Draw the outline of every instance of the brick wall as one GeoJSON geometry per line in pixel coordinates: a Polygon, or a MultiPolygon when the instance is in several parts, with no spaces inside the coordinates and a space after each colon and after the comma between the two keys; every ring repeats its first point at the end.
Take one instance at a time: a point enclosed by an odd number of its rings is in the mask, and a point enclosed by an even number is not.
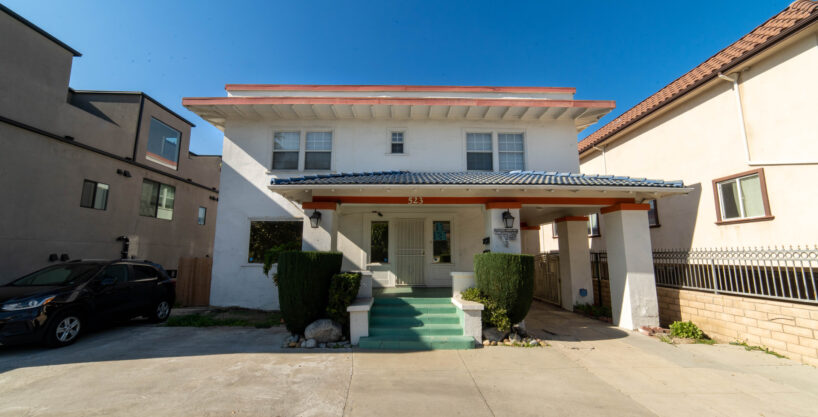
{"type": "Polygon", "coordinates": [[[818,367],[818,306],[784,302],[661,287],[657,287],[661,325],[666,326],[675,321],[691,321],[701,328],[709,337],[721,342],[746,341],[749,345],[765,346],[792,359],[818,367]]]}

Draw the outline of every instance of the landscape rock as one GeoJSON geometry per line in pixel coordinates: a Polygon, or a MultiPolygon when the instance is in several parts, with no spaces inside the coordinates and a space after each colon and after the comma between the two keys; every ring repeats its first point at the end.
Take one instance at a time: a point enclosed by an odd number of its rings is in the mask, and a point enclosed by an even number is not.
{"type": "Polygon", "coordinates": [[[289,342],[288,345],[290,348],[294,348],[298,346],[298,343],[296,342],[289,342]]]}
{"type": "Polygon", "coordinates": [[[310,338],[305,341],[305,347],[308,348],[315,348],[317,345],[317,341],[314,339],[310,338]]]}
{"type": "Polygon", "coordinates": [[[329,342],[334,342],[340,340],[343,336],[342,330],[341,326],[329,319],[319,319],[307,326],[304,333],[306,339],[313,339],[318,342],[324,343],[329,342]]]}
{"type": "Polygon", "coordinates": [[[515,333],[511,333],[508,338],[511,342],[519,342],[522,340],[519,334],[515,333]]]}
{"type": "Polygon", "coordinates": [[[500,341],[504,339],[508,333],[506,332],[502,332],[494,326],[490,328],[486,328],[482,330],[483,338],[492,341],[500,341]]]}
{"type": "Polygon", "coordinates": [[[484,345],[482,346],[489,346],[491,345],[491,341],[489,340],[483,340],[482,344],[484,345]]]}

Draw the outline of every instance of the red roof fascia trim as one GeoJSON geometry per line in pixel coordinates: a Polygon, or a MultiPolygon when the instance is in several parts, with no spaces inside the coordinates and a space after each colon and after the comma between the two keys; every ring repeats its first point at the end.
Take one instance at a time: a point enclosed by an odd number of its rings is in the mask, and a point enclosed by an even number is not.
{"type": "Polygon", "coordinates": [[[517,93],[558,93],[575,94],[576,88],[570,87],[523,87],[461,86],[429,86],[407,85],[328,85],[280,84],[226,84],[224,89],[228,91],[243,90],[268,91],[364,91],[372,92],[377,91],[410,92],[494,92],[517,93]]]}
{"type": "Polygon", "coordinates": [[[381,98],[359,97],[192,97],[183,99],[182,104],[186,106],[231,105],[265,105],[288,104],[331,104],[368,105],[438,105],[461,106],[494,106],[527,107],[611,108],[615,108],[615,101],[599,100],[555,100],[543,99],[539,100],[525,99],[477,99],[455,98],[417,98],[397,97],[381,98]]]}

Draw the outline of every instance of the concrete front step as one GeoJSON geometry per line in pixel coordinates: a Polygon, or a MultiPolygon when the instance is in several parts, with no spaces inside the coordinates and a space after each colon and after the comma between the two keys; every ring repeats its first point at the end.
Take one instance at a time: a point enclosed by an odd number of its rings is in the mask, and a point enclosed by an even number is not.
{"type": "Polygon", "coordinates": [[[459,335],[461,336],[372,336],[360,338],[359,347],[364,349],[415,350],[458,349],[473,349],[475,342],[472,337],[459,335]]]}
{"type": "Polygon", "coordinates": [[[431,325],[408,327],[371,326],[369,330],[370,336],[452,336],[459,336],[463,335],[463,330],[459,324],[447,324],[445,325],[431,325]]]}
{"type": "Polygon", "coordinates": [[[435,324],[452,324],[459,325],[459,319],[456,314],[422,314],[414,316],[378,315],[371,314],[369,322],[371,326],[400,327],[414,327],[435,324]]]}
{"type": "Polygon", "coordinates": [[[376,300],[370,312],[371,315],[380,316],[402,316],[409,317],[418,316],[424,314],[456,314],[456,308],[451,303],[445,304],[415,304],[411,305],[389,304],[378,304],[376,300]]]}
{"type": "Polygon", "coordinates": [[[375,298],[374,305],[428,305],[439,304],[448,305],[452,303],[449,298],[444,298],[436,297],[438,298],[408,297],[403,298],[395,297],[391,297],[387,298],[375,298]]]}

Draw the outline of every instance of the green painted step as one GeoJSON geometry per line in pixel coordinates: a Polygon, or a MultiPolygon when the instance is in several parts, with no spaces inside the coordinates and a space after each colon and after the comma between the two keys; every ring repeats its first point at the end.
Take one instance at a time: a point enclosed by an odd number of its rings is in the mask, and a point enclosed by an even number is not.
{"type": "Polygon", "coordinates": [[[374,301],[374,305],[429,305],[440,304],[447,305],[451,304],[450,298],[427,298],[415,297],[397,298],[393,297],[389,298],[378,298],[376,297],[374,301]]]}
{"type": "Polygon", "coordinates": [[[413,327],[422,326],[430,324],[452,324],[459,325],[459,319],[456,314],[423,314],[416,316],[402,316],[376,315],[372,314],[369,321],[370,326],[403,327],[413,327]]]}
{"type": "Polygon", "coordinates": [[[417,316],[423,314],[456,314],[456,308],[450,303],[446,304],[428,304],[406,305],[392,305],[374,304],[370,312],[371,315],[382,316],[417,316]]]}
{"type": "Polygon", "coordinates": [[[459,324],[454,325],[448,324],[446,325],[432,325],[408,327],[369,326],[369,336],[458,336],[463,335],[463,331],[459,324]]]}
{"type": "Polygon", "coordinates": [[[475,343],[473,337],[463,336],[418,336],[372,336],[360,338],[359,347],[363,349],[380,349],[403,350],[425,350],[448,349],[473,349],[475,343]]]}

